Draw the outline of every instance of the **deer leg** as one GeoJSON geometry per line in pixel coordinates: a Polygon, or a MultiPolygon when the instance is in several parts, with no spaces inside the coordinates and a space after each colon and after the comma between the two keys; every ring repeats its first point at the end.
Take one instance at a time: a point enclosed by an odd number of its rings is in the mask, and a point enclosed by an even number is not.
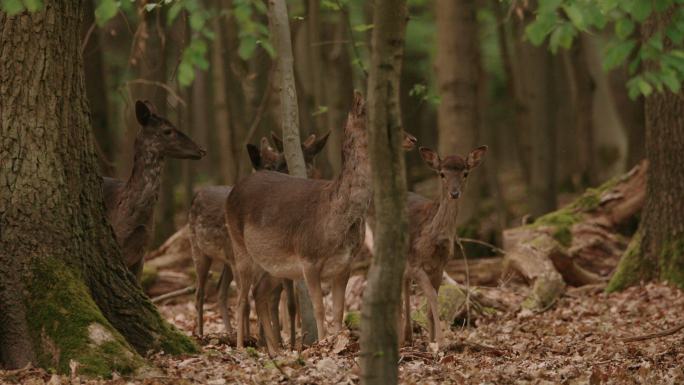
{"type": "Polygon", "coordinates": [[[439,317],[437,292],[435,290],[427,274],[421,269],[417,269],[417,278],[422,291],[428,302],[429,313],[428,317],[428,326],[430,338],[431,341],[436,341],[441,343],[442,333],[439,317]]]}
{"type": "Polygon", "coordinates": [[[230,285],[233,279],[233,274],[230,266],[225,262],[220,280],[218,300],[219,309],[223,320],[225,332],[229,334],[233,334],[233,330],[230,321],[230,313],[228,307],[228,293],[230,285]]]}
{"type": "Polygon", "coordinates": [[[271,304],[272,294],[276,286],[275,284],[276,280],[264,273],[260,278],[254,288],[254,298],[257,315],[260,325],[265,335],[266,343],[268,350],[271,355],[277,354],[279,350],[278,338],[276,337],[271,318],[271,304]]]}
{"type": "MultiPolygon", "coordinates": [[[[280,335],[281,325],[279,310],[280,300],[283,290],[282,284],[277,284],[273,289],[271,294],[270,307],[269,309],[271,317],[272,325],[271,325],[277,338],[279,345],[282,345],[282,339],[280,335]]],[[[272,280],[275,278],[271,278],[272,280]]]]}
{"type": "Polygon", "coordinates": [[[290,346],[293,351],[295,348],[295,343],[296,335],[295,326],[297,311],[296,299],[294,291],[294,282],[291,280],[284,280],[284,284],[287,296],[287,307],[289,319],[290,341],[290,346]]]}
{"type": "Polygon", "coordinates": [[[196,247],[191,245],[191,249],[197,277],[196,280],[195,305],[196,311],[196,331],[198,336],[203,336],[203,306],[205,298],[205,289],[208,276],[212,261],[208,256],[203,253],[196,247]]]}
{"type": "Polygon", "coordinates": [[[348,269],[334,278],[332,284],[332,296],[333,318],[333,327],[336,332],[342,331],[344,314],[345,296],[346,288],[350,273],[348,269]]]}
{"type": "Polygon", "coordinates": [[[318,341],[322,340],[326,335],[325,318],[325,310],[324,308],[322,291],[320,279],[320,271],[314,265],[304,266],[303,273],[312,303],[318,331],[318,341]]]}

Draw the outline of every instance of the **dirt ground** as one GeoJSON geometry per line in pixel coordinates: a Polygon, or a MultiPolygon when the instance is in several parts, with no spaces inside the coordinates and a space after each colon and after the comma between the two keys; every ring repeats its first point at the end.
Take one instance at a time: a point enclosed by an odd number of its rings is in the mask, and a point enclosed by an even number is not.
{"type": "MultiPolygon", "coordinates": [[[[413,346],[401,348],[400,379],[405,384],[684,384],[684,331],[665,337],[630,343],[623,342],[622,338],[663,330],[679,324],[684,313],[684,296],[681,291],[662,284],[650,284],[629,289],[621,293],[606,295],[599,289],[571,289],[547,312],[536,314],[514,307],[506,313],[493,314],[476,320],[473,327],[452,327],[441,346],[427,343],[425,332],[420,333],[413,346]]],[[[108,380],[89,380],[75,376],[59,376],[37,369],[13,371],[0,371],[0,383],[48,384],[232,384],[354,384],[359,382],[358,344],[356,331],[346,330],[302,351],[287,351],[271,359],[262,349],[248,348],[240,352],[227,343],[218,313],[211,301],[205,313],[205,337],[202,341],[202,354],[190,356],[168,356],[160,353],[149,358],[155,368],[145,371],[146,378],[123,378],[117,375],[108,380]]],[[[167,319],[190,335],[194,324],[194,306],[191,297],[184,297],[178,303],[162,305],[160,310],[167,319]]],[[[528,288],[510,283],[497,288],[482,289],[487,295],[513,305],[518,303],[528,288]]],[[[359,299],[353,284],[349,294],[352,309],[359,307],[359,299]]]]}

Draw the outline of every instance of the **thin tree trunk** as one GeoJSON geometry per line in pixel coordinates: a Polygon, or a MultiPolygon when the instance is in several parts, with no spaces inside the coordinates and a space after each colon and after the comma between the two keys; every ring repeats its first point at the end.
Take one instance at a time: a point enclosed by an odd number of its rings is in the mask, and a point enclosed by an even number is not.
{"type": "MultiPolygon", "coordinates": [[[[647,177],[646,200],[643,216],[638,233],[621,259],[616,272],[609,285],[608,290],[618,290],[641,281],[658,278],[684,288],[684,200],[681,195],[684,190],[684,114],[684,93],[673,94],[669,90],[661,93],[655,93],[645,98],[646,136],[645,148],[649,166],[647,177]]],[[[672,17],[673,9],[663,14],[655,14],[641,28],[642,37],[645,41],[672,17]]],[[[654,69],[655,64],[647,63],[647,69],[654,69]]]]}
{"type": "MultiPolygon", "coordinates": [[[[285,0],[268,0],[268,6],[269,28],[274,47],[277,53],[276,64],[279,74],[279,83],[275,86],[280,102],[280,112],[284,152],[290,174],[302,178],[306,178],[306,169],[300,141],[297,93],[295,85],[291,36],[287,8],[285,0]]],[[[312,305],[305,282],[299,279],[296,284],[301,315],[303,340],[303,344],[311,344],[316,341],[318,334],[312,305]]]]}
{"type": "Polygon", "coordinates": [[[330,163],[333,175],[338,175],[341,170],[341,148],[343,129],[349,105],[349,100],[352,100],[353,89],[352,68],[347,46],[343,41],[348,34],[346,14],[341,12],[336,15],[337,20],[333,26],[334,33],[330,40],[337,42],[330,49],[326,49],[325,61],[326,99],[328,110],[327,115],[327,127],[331,133],[326,145],[328,158],[330,163]]]}
{"type": "MultiPolygon", "coordinates": [[[[438,152],[443,156],[458,154],[464,156],[476,145],[478,124],[478,70],[479,66],[478,35],[475,0],[437,0],[435,9],[437,32],[437,50],[435,63],[439,93],[441,100],[437,113],[439,141],[438,152]]],[[[469,181],[469,186],[463,199],[468,202],[476,202],[481,189],[483,177],[474,174],[469,181]]],[[[462,205],[458,218],[458,223],[465,223],[472,219],[477,210],[477,204],[462,205]]]]}
{"type": "Polygon", "coordinates": [[[373,179],[373,194],[375,218],[373,259],[368,274],[368,281],[363,303],[360,344],[361,352],[362,384],[396,384],[398,380],[398,320],[402,286],[408,243],[408,217],[406,207],[406,180],[404,158],[401,143],[403,138],[400,105],[400,77],[403,58],[404,36],[407,17],[406,3],[402,0],[378,0],[374,3],[371,64],[368,85],[369,150],[373,179]]]}
{"type": "Polygon", "coordinates": [[[211,62],[214,114],[214,127],[218,136],[219,148],[219,167],[221,171],[222,180],[222,184],[232,184],[236,181],[237,173],[237,162],[234,156],[234,146],[231,129],[231,123],[226,86],[226,71],[227,67],[223,57],[224,43],[224,37],[218,18],[212,18],[211,23],[214,34],[214,37],[211,51],[211,62]]]}
{"type": "Polygon", "coordinates": [[[0,143],[0,232],[0,361],[4,367],[17,367],[29,362],[68,374],[70,360],[79,361],[82,374],[109,376],[113,370],[123,374],[132,372],[144,363],[140,355],[159,348],[174,353],[195,350],[192,342],[163,320],[123,264],[118,246],[105,216],[100,177],[97,170],[93,140],[89,121],[79,35],[82,17],[82,1],[46,1],[45,9],[31,14],[25,13],[10,17],[0,11],[0,46],[5,47],[0,58],[0,69],[5,87],[0,88],[0,143]],[[30,98],[22,97],[14,91],[23,89],[30,98]]]}
{"type": "Polygon", "coordinates": [[[609,73],[608,76],[609,89],[612,101],[616,111],[627,137],[627,155],[626,164],[627,168],[632,167],[645,157],[645,124],[644,97],[640,96],[633,100],[629,97],[626,84],[629,78],[626,68],[619,68],[609,73]]]}

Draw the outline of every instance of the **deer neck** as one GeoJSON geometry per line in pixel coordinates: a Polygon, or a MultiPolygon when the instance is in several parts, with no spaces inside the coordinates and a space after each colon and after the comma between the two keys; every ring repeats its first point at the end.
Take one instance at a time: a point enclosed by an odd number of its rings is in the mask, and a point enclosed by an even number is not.
{"type": "Polygon", "coordinates": [[[164,162],[164,158],[159,152],[155,150],[153,145],[148,145],[141,138],[137,138],[135,144],[135,149],[133,167],[130,178],[129,178],[121,195],[118,212],[128,217],[138,224],[145,222],[151,217],[157,200],[161,181],[161,173],[164,162]]]}
{"type": "Polygon", "coordinates": [[[371,186],[367,131],[364,127],[356,127],[348,124],[345,130],[345,137],[342,150],[342,167],[340,175],[334,181],[332,209],[334,213],[345,213],[346,218],[363,217],[368,209],[372,195],[371,186]]]}
{"type": "Polygon", "coordinates": [[[433,234],[436,240],[441,239],[447,239],[452,242],[455,239],[457,230],[456,221],[459,209],[459,204],[460,200],[456,199],[451,199],[447,191],[443,188],[439,202],[435,202],[436,207],[434,216],[429,224],[428,230],[430,234],[433,234]]]}

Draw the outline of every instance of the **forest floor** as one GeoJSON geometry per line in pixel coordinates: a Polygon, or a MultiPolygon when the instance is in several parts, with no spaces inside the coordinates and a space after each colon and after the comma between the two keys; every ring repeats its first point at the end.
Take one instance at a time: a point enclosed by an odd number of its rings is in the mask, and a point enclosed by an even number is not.
{"type": "MultiPolygon", "coordinates": [[[[610,295],[604,294],[599,288],[571,289],[550,309],[539,314],[517,309],[476,319],[474,328],[453,327],[447,334],[445,343],[440,346],[427,343],[425,333],[420,333],[413,346],[401,348],[400,381],[408,384],[684,384],[684,330],[666,337],[628,343],[621,339],[662,330],[678,325],[684,313],[684,295],[681,291],[662,284],[650,284],[610,295]]],[[[10,372],[0,371],[0,383],[48,384],[214,384],[354,384],[359,382],[358,342],[356,332],[346,330],[302,351],[284,353],[271,359],[262,349],[249,348],[239,352],[218,333],[223,329],[217,310],[211,306],[205,313],[205,338],[201,341],[203,354],[188,356],[153,355],[150,360],[159,370],[148,372],[149,378],[123,378],[116,375],[110,380],[88,380],[83,378],[53,375],[37,368],[10,372]]],[[[189,297],[171,305],[160,306],[163,316],[190,335],[194,324],[194,304],[189,297]]],[[[510,283],[500,287],[483,289],[487,295],[512,305],[519,303],[528,288],[510,283]]],[[[351,306],[358,307],[358,294],[352,293],[351,306]]]]}

